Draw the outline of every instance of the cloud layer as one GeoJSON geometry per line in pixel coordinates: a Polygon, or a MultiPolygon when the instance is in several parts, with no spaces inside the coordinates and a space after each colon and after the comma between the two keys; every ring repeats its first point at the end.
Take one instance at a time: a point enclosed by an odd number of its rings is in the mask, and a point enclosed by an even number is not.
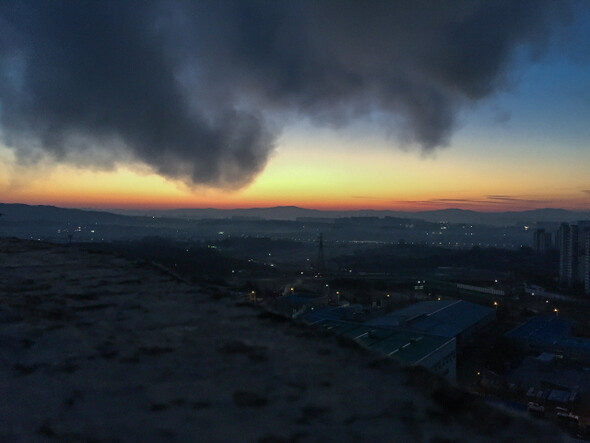
{"type": "Polygon", "coordinates": [[[152,167],[157,173],[192,184],[237,188],[248,183],[263,169],[282,123],[291,118],[307,118],[319,125],[342,126],[355,119],[378,117],[388,131],[395,130],[401,137],[428,150],[447,144],[459,109],[488,96],[503,85],[515,49],[524,46],[539,55],[556,27],[568,19],[567,5],[554,1],[411,2],[311,1],[282,2],[262,1],[74,1],[30,1],[0,2],[0,134],[4,143],[15,149],[22,160],[34,161],[41,151],[60,161],[107,167],[118,161],[139,161],[152,167]]]}

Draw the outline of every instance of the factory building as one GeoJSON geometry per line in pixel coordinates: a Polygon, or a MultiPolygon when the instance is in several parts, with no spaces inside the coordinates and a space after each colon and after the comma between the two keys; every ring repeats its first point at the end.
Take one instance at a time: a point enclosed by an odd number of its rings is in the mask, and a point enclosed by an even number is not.
{"type": "Polygon", "coordinates": [[[396,328],[395,329],[374,327],[366,324],[331,320],[327,320],[314,324],[317,327],[351,339],[368,349],[382,355],[393,358],[403,364],[422,366],[452,381],[456,379],[456,343],[454,338],[444,337],[396,328]]]}
{"type": "Polygon", "coordinates": [[[552,353],[564,356],[574,360],[590,363],[590,339],[571,336],[572,325],[572,321],[556,316],[550,317],[535,317],[506,333],[506,337],[515,341],[531,351],[552,353]]]}
{"type": "Polygon", "coordinates": [[[526,356],[519,366],[510,372],[507,379],[509,383],[526,393],[527,399],[550,407],[561,406],[571,408],[573,404],[579,400],[580,396],[586,397],[590,392],[590,380],[584,368],[559,358],[554,354],[544,353],[536,357],[526,356]]]}
{"type": "Polygon", "coordinates": [[[405,364],[423,366],[434,372],[454,381],[456,376],[456,353],[470,338],[475,333],[490,324],[495,318],[495,309],[460,300],[446,300],[421,302],[382,316],[379,312],[366,313],[359,310],[360,306],[335,307],[327,306],[309,310],[297,318],[313,326],[353,339],[368,349],[393,358],[405,364]]]}
{"type": "Polygon", "coordinates": [[[458,351],[468,342],[471,336],[491,323],[495,318],[495,309],[462,300],[443,300],[441,301],[426,301],[415,304],[369,321],[365,324],[378,327],[400,327],[434,335],[456,339],[456,344],[458,351]]]}

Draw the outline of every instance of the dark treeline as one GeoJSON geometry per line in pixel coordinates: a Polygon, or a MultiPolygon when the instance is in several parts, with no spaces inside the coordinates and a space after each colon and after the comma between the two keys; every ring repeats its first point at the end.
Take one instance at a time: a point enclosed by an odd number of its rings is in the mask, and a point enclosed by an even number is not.
{"type": "Polygon", "coordinates": [[[399,274],[405,272],[412,274],[419,272],[432,272],[441,268],[458,268],[487,270],[508,273],[515,279],[532,280],[550,287],[554,286],[557,275],[559,257],[557,251],[549,251],[543,254],[534,253],[530,248],[525,247],[515,250],[474,247],[468,250],[461,250],[415,245],[389,245],[369,250],[359,250],[352,254],[334,258],[333,263],[340,269],[353,269],[358,272],[399,274]]]}
{"type": "Polygon", "coordinates": [[[226,284],[228,278],[237,272],[246,273],[254,276],[262,272],[269,273],[267,268],[256,263],[229,257],[219,251],[215,246],[202,242],[190,242],[174,241],[169,239],[157,237],[147,237],[141,240],[125,241],[119,241],[97,245],[91,243],[90,248],[117,254],[130,260],[141,262],[156,262],[185,277],[197,281],[205,281],[215,283],[226,284]]]}

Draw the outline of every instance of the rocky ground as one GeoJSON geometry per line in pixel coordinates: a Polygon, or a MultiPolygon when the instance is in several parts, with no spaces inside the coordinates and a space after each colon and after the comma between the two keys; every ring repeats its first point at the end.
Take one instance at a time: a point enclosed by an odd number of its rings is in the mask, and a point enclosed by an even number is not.
{"type": "Polygon", "coordinates": [[[232,297],[227,292],[195,287],[150,264],[135,264],[116,257],[72,247],[0,238],[0,442],[71,441],[196,441],[311,442],[315,441],[478,442],[566,441],[559,431],[540,422],[496,410],[419,368],[401,368],[391,360],[384,360],[357,347],[355,343],[312,330],[232,297]]]}

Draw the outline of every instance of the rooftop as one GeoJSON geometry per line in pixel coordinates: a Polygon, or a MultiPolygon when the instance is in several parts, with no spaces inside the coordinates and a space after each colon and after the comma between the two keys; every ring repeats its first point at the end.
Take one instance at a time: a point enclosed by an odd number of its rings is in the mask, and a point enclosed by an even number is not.
{"type": "Polygon", "coordinates": [[[397,329],[381,328],[375,327],[365,324],[352,323],[339,321],[325,321],[318,324],[321,327],[340,335],[354,340],[363,346],[371,350],[395,359],[406,364],[416,364],[446,343],[450,342],[449,338],[434,336],[427,334],[397,329]]]}
{"type": "Polygon", "coordinates": [[[571,321],[557,316],[545,317],[534,317],[523,324],[506,333],[507,337],[517,340],[524,341],[534,344],[542,344],[553,343],[559,340],[565,336],[568,336],[571,330],[571,321]]]}
{"type": "Polygon", "coordinates": [[[374,326],[391,327],[401,325],[434,335],[446,337],[454,337],[491,314],[495,309],[462,300],[443,300],[441,301],[426,301],[414,304],[381,317],[372,320],[366,323],[374,326]]]}
{"type": "Polygon", "coordinates": [[[558,359],[550,361],[528,356],[522,362],[509,376],[510,382],[527,387],[546,388],[549,386],[567,391],[578,391],[586,396],[590,391],[590,378],[586,369],[558,359]]]}
{"type": "Polygon", "coordinates": [[[534,318],[506,333],[507,337],[527,344],[542,347],[546,347],[555,349],[560,348],[571,351],[585,353],[590,357],[590,339],[571,336],[572,322],[557,316],[545,317],[540,316],[534,318]]]}

